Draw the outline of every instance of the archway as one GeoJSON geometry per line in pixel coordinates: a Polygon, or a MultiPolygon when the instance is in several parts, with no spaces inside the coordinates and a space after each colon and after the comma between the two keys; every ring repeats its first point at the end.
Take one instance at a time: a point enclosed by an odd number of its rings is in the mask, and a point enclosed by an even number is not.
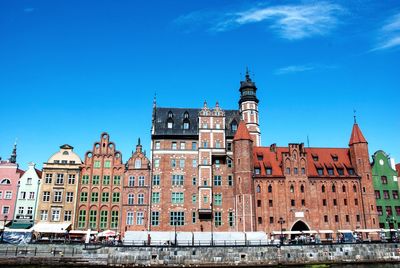
{"type": "MultiPolygon", "coordinates": [[[[298,221],[292,226],[291,231],[299,231],[301,232],[306,231],[310,231],[310,229],[306,223],[300,220],[298,221]]],[[[296,235],[294,234],[292,234],[291,236],[292,240],[296,235]]]]}

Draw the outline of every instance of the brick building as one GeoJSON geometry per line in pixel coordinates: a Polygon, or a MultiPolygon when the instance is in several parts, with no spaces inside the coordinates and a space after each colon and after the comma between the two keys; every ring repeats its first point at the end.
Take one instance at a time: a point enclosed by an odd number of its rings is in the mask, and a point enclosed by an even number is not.
{"type": "Polygon", "coordinates": [[[100,141],[94,143],[92,151],[86,152],[84,162],[81,167],[81,174],[78,189],[77,212],[75,224],[75,229],[81,230],[85,230],[89,228],[93,230],[105,230],[109,229],[120,232],[120,220],[122,208],[122,182],[124,177],[125,167],[122,161],[122,156],[120,152],[116,150],[115,144],[111,142],[107,133],[102,133],[100,137],[100,141]]]}
{"type": "Polygon", "coordinates": [[[217,103],[214,108],[209,108],[205,102],[202,109],[184,108],[159,108],[155,102],[153,108],[151,153],[152,163],[152,181],[151,192],[157,196],[156,202],[151,202],[150,230],[157,231],[204,231],[263,231],[270,233],[283,229],[290,231],[324,230],[335,233],[339,230],[363,228],[377,228],[379,223],[376,207],[368,149],[368,144],[356,122],[354,123],[348,148],[307,148],[302,144],[290,144],[286,147],[279,147],[274,144],[268,147],[262,147],[259,123],[257,89],[255,84],[247,73],[244,81],[240,83],[239,110],[223,110],[217,103]]]}
{"type": "MultiPolygon", "coordinates": [[[[127,231],[141,231],[148,230],[149,226],[149,217],[150,209],[149,211],[150,197],[150,161],[142,150],[142,146],[139,139],[135,150],[127,162],[123,183],[122,200],[122,214],[121,225],[122,235],[127,231]]],[[[160,203],[160,198],[157,194],[157,192],[153,192],[152,199],[154,203],[160,203]]]]}

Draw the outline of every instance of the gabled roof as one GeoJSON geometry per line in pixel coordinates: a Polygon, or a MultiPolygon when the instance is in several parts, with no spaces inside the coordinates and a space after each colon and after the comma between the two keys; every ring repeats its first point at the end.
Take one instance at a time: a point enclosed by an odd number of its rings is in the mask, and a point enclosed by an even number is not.
{"type": "Polygon", "coordinates": [[[360,129],[357,123],[356,122],[353,126],[353,127],[350,140],[349,143],[350,146],[357,143],[367,143],[367,142],[360,129]]]}
{"type": "Polygon", "coordinates": [[[17,170],[17,174],[18,172],[20,174],[20,178],[21,177],[24,175],[25,171],[18,168],[17,170]]]}
{"type": "Polygon", "coordinates": [[[399,163],[395,165],[397,173],[398,173],[398,176],[400,176],[400,163],[399,163]]]}
{"type": "Polygon", "coordinates": [[[42,171],[35,168],[35,171],[39,179],[41,179],[42,175],[42,171]]]}
{"type": "Polygon", "coordinates": [[[238,128],[234,137],[234,141],[241,140],[252,140],[252,139],[245,123],[242,119],[239,124],[238,128]]]}

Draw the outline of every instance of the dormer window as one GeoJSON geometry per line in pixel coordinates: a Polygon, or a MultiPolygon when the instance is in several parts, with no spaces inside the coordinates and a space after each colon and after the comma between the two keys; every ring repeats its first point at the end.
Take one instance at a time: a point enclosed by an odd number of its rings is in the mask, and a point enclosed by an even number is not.
{"type": "Polygon", "coordinates": [[[173,118],[173,114],[170,110],[168,113],[168,118],[172,118],[171,119],[173,118]]]}
{"type": "Polygon", "coordinates": [[[337,171],[340,176],[343,176],[344,174],[344,169],[342,168],[338,168],[337,171]]]}
{"type": "Polygon", "coordinates": [[[354,169],[350,168],[347,170],[349,175],[354,175],[355,174],[354,169]]]}
{"type": "Polygon", "coordinates": [[[318,155],[314,154],[312,154],[313,161],[319,161],[319,159],[318,155]]]}
{"type": "Polygon", "coordinates": [[[324,176],[324,172],[323,168],[317,168],[318,175],[322,176],[323,174],[324,176]]]}
{"type": "Polygon", "coordinates": [[[272,168],[266,168],[266,174],[268,175],[272,175],[272,168]]]}
{"type": "Polygon", "coordinates": [[[172,129],[173,127],[173,123],[174,125],[172,118],[168,118],[167,123],[167,127],[168,129],[172,129]]]}
{"type": "Polygon", "coordinates": [[[184,122],[183,125],[183,129],[187,130],[191,127],[190,126],[189,122],[184,122]]]}
{"type": "Polygon", "coordinates": [[[263,159],[263,155],[261,154],[257,154],[257,159],[258,161],[262,161],[263,159]]]}
{"type": "Polygon", "coordinates": [[[334,175],[334,173],[333,168],[328,168],[327,170],[329,175],[334,175]]]}
{"type": "Polygon", "coordinates": [[[238,127],[237,123],[238,122],[234,121],[231,123],[231,130],[232,132],[236,132],[238,127]]]}
{"type": "Polygon", "coordinates": [[[136,159],[135,162],[135,168],[141,168],[142,162],[141,164],[141,159],[136,159]]]}
{"type": "Polygon", "coordinates": [[[256,175],[259,175],[260,173],[260,168],[255,168],[255,170],[254,171],[256,175]]]}
{"type": "Polygon", "coordinates": [[[184,119],[188,119],[189,117],[189,116],[188,112],[185,112],[184,115],[184,119]]]}
{"type": "Polygon", "coordinates": [[[335,162],[339,161],[338,160],[338,156],[336,154],[332,154],[334,155],[330,155],[332,156],[332,160],[335,162]]]}
{"type": "Polygon", "coordinates": [[[68,151],[64,151],[63,154],[64,155],[69,155],[68,151]]]}

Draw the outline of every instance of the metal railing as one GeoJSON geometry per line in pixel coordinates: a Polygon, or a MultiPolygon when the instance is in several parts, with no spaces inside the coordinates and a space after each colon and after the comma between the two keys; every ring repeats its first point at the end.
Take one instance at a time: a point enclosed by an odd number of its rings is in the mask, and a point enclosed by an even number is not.
{"type": "Polygon", "coordinates": [[[82,256],[82,250],[74,247],[69,248],[65,247],[62,248],[52,247],[48,249],[44,249],[43,247],[36,247],[32,246],[14,246],[0,247],[0,257],[50,257],[48,256],[55,257],[77,257],[82,256]]]}

